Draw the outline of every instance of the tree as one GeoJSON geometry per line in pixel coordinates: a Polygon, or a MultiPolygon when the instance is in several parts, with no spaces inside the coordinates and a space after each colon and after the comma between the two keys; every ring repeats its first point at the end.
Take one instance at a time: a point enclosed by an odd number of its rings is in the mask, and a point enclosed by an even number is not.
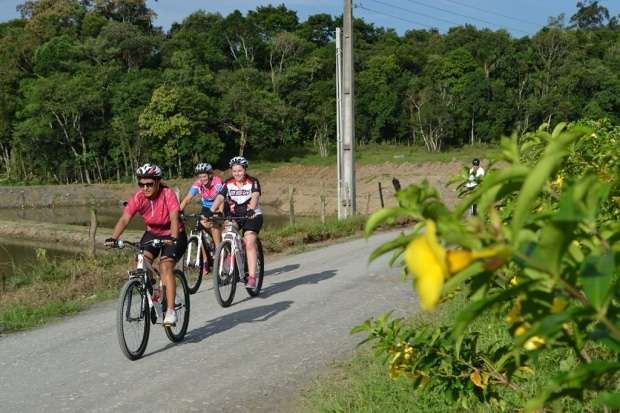
{"type": "Polygon", "coordinates": [[[570,27],[575,27],[581,29],[594,29],[603,27],[606,21],[610,20],[609,12],[607,8],[599,4],[599,1],[595,0],[585,0],[581,1],[578,1],[576,6],[578,9],[576,13],[571,17],[570,21],[573,25],[570,27]]]}

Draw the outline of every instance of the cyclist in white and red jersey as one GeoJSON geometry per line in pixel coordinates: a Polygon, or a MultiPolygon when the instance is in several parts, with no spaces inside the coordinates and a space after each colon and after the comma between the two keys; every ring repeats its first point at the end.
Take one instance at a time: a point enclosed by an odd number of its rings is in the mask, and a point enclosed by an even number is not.
{"type": "Polygon", "coordinates": [[[244,157],[238,156],[230,160],[229,164],[233,177],[226,180],[213,205],[207,212],[206,216],[210,216],[223,205],[226,214],[235,217],[246,217],[250,219],[239,221],[239,227],[243,230],[248,266],[248,272],[247,287],[252,288],[256,287],[256,271],[257,257],[256,238],[262,227],[263,221],[262,212],[259,203],[261,192],[259,180],[245,173],[249,163],[244,157]]]}
{"type": "Polygon", "coordinates": [[[146,246],[144,250],[145,257],[151,262],[161,254],[159,268],[166,295],[167,309],[163,325],[171,326],[175,325],[177,320],[175,309],[176,284],[173,272],[176,263],[184,254],[187,244],[187,239],[182,223],[179,218],[179,203],[174,191],[161,182],[162,172],[158,166],[147,163],[136,170],[136,174],[140,189],[129,200],[125,207],[122,215],[114,227],[112,237],[105,240],[105,244],[109,246],[116,245],[119,238],[131,219],[136,213],[140,214],[146,226],[146,230],[140,242],[143,243],[155,239],[167,240],[162,247],[146,246]]]}
{"type": "MultiPolygon", "coordinates": [[[[196,195],[200,195],[202,208],[201,215],[205,217],[205,210],[210,209],[217,195],[223,187],[223,183],[220,177],[214,175],[213,167],[208,163],[198,163],[195,168],[195,172],[197,175],[197,179],[192,185],[184,199],[181,201],[180,208],[182,212],[196,195]]],[[[221,242],[221,230],[220,225],[210,222],[205,219],[201,219],[201,223],[205,230],[209,231],[216,246],[221,242]]],[[[206,264],[208,261],[206,256],[203,257],[205,264],[203,271],[203,275],[208,274],[208,268],[206,264]]]]}

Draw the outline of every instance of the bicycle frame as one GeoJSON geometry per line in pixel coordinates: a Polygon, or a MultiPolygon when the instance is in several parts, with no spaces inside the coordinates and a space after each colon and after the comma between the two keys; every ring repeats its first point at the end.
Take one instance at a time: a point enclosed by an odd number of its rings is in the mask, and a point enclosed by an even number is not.
{"type": "MultiPolygon", "coordinates": [[[[243,238],[240,233],[237,223],[232,220],[226,219],[224,223],[222,235],[222,242],[230,241],[231,245],[231,253],[235,257],[239,271],[239,279],[242,280],[245,273],[245,251],[242,244],[243,242],[243,238]]],[[[232,275],[233,267],[230,265],[229,271],[229,275],[232,275]]]]}
{"type": "MultiPolygon", "coordinates": [[[[164,315],[161,305],[155,305],[149,286],[152,286],[150,274],[156,274],[160,284],[161,289],[161,279],[158,270],[144,257],[144,249],[142,245],[138,246],[132,243],[125,241],[125,243],[133,247],[137,251],[136,260],[136,269],[128,271],[128,279],[140,279],[144,287],[148,304],[149,310],[154,309],[157,316],[157,322],[159,323],[163,322],[164,315]]],[[[121,245],[119,248],[123,248],[121,245]]],[[[164,293],[162,288],[162,294],[164,293]]],[[[129,312],[130,305],[128,309],[129,312]]]]}

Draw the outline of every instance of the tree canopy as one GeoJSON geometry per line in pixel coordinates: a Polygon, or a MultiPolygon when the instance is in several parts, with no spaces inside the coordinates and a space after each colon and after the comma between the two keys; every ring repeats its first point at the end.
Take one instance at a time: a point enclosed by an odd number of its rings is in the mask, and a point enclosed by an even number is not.
{"type": "MultiPolygon", "coordinates": [[[[0,174],[8,181],[31,182],[93,182],[129,178],[137,165],[146,161],[160,162],[169,175],[189,175],[199,159],[224,166],[226,157],[240,153],[259,159],[266,149],[286,145],[318,145],[322,155],[335,140],[335,29],[342,21],[328,14],[316,14],[301,22],[296,12],[284,6],[260,6],[244,15],[238,10],[226,16],[198,10],[165,32],[153,24],[155,14],[143,0],[28,0],[18,7],[22,18],[0,24],[0,174]]],[[[528,131],[540,123],[583,118],[606,118],[620,124],[620,30],[617,20],[600,1],[580,0],[568,26],[561,15],[530,37],[515,38],[508,33],[466,25],[452,28],[445,35],[435,30],[410,30],[402,35],[355,18],[356,132],[358,143],[398,142],[416,144],[432,152],[468,144],[496,142],[503,133],[528,131]]]]}

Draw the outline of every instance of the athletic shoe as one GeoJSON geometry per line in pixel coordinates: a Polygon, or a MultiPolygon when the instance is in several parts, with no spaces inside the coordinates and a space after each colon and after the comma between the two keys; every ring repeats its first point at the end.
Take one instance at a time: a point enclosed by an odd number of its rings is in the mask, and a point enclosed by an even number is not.
{"type": "Polygon", "coordinates": [[[249,276],[247,277],[246,286],[248,288],[255,288],[256,286],[256,277],[254,276],[249,276]]]}
{"type": "Polygon", "coordinates": [[[166,312],[164,320],[164,325],[167,326],[175,326],[177,321],[177,317],[176,312],[177,311],[168,309],[166,312]]]}

